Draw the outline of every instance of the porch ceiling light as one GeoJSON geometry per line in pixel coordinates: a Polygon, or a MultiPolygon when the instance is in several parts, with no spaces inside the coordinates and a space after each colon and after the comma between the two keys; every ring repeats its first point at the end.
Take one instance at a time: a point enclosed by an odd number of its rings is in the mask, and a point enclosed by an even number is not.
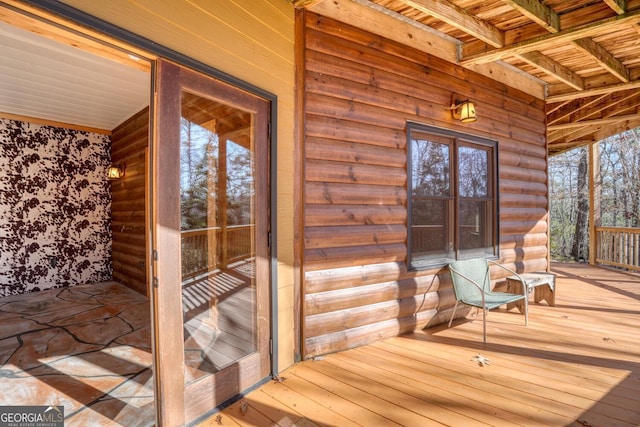
{"type": "Polygon", "coordinates": [[[453,118],[463,123],[469,123],[477,121],[475,106],[473,102],[469,100],[464,100],[454,99],[451,108],[453,118]]]}
{"type": "Polygon", "coordinates": [[[107,173],[108,179],[119,179],[123,177],[125,172],[124,164],[111,164],[108,168],[107,173]]]}

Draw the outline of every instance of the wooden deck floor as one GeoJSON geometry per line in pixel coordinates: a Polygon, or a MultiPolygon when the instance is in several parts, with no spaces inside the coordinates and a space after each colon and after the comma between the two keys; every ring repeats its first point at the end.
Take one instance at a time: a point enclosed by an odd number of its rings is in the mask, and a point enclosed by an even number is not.
{"type": "Polygon", "coordinates": [[[555,264],[552,269],[558,276],[556,307],[531,303],[529,327],[524,327],[522,317],[515,311],[492,311],[487,323],[488,344],[482,345],[482,317],[456,321],[450,330],[445,325],[324,357],[320,360],[300,363],[282,373],[281,382],[271,381],[207,421],[202,425],[285,426],[422,426],[439,425],[462,426],[584,426],[603,427],[640,425],[640,281],[638,277],[583,265],[555,264]],[[491,363],[482,367],[474,359],[479,355],[488,358],[491,363]]]}

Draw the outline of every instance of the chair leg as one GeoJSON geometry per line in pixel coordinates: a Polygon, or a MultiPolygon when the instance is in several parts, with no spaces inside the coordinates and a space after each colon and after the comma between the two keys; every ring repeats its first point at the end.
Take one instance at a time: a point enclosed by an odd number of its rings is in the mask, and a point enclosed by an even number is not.
{"type": "Polygon", "coordinates": [[[450,328],[458,305],[458,302],[457,299],[451,316],[449,322],[448,327],[450,328]]]}
{"type": "Polygon", "coordinates": [[[528,294],[524,301],[525,319],[525,326],[528,326],[528,294]]]}
{"type": "Polygon", "coordinates": [[[487,309],[485,308],[483,308],[483,343],[486,343],[486,319],[487,309]]]}

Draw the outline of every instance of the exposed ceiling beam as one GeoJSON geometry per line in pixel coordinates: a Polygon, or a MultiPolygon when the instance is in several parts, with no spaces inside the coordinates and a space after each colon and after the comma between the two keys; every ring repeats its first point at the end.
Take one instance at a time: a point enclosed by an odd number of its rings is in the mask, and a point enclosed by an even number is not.
{"type": "Polygon", "coordinates": [[[538,0],[503,0],[503,2],[509,5],[527,17],[552,33],[556,33],[560,31],[560,20],[558,14],[552,9],[542,3],[538,0]]]}
{"type": "Polygon", "coordinates": [[[294,7],[299,8],[306,8],[311,7],[325,0],[289,0],[289,2],[293,4],[294,7]]]}
{"type": "Polygon", "coordinates": [[[561,143],[548,144],[549,156],[553,156],[561,154],[566,151],[593,143],[595,141],[589,140],[579,140],[577,141],[572,141],[561,143]]]}
{"type": "Polygon", "coordinates": [[[584,90],[584,79],[576,73],[569,69],[536,51],[537,52],[531,52],[518,55],[521,59],[547,73],[552,75],[563,82],[577,90],[584,90]]]}
{"type": "Polygon", "coordinates": [[[640,8],[625,14],[607,18],[567,29],[554,34],[544,35],[503,47],[487,51],[472,52],[467,49],[467,45],[463,45],[462,54],[460,64],[466,66],[496,61],[506,57],[539,50],[543,50],[558,44],[565,44],[581,38],[597,36],[612,29],[621,25],[640,23],[640,8]]]}
{"type": "Polygon", "coordinates": [[[599,141],[608,137],[633,129],[640,127],[640,118],[635,120],[625,121],[621,122],[616,125],[602,129],[597,130],[594,134],[594,140],[599,141]]]}
{"type": "MultiPolygon", "coordinates": [[[[370,1],[366,0],[326,0],[318,3],[308,9],[313,12],[366,30],[456,64],[460,42],[434,29],[370,1]],[[371,26],[371,22],[375,22],[375,26],[371,26]]],[[[546,94],[545,83],[504,63],[498,62],[469,67],[473,71],[498,81],[509,82],[509,86],[524,91],[539,99],[544,99],[546,94]]]]}
{"type": "Polygon", "coordinates": [[[629,120],[636,120],[640,119],[640,114],[629,114],[631,115],[619,116],[613,116],[608,118],[589,120],[568,123],[552,125],[547,126],[547,131],[553,131],[565,129],[572,129],[585,127],[590,126],[599,126],[612,123],[629,120]]]}
{"type": "Polygon", "coordinates": [[[457,28],[477,38],[494,47],[500,47],[504,46],[504,33],[498,29],[464,10],[456,5],[446,0],[400,0],[401,2],[422,12],[432,16],[457,28]]]}
{"type": "Polygon", "coordinates": [[[604,0],[605,3],[618,14],[624,14],[626,11],[626,0],[604,0]]]}
{"type": "MultiPolygon", "coordinates": [[[[502,47],[504,43],[504,33],[500,30],[470,14],[465,10],[445,0],[399,0],[407,5],[445,22],[474,37],[482,40],[493,47],[502,47]]],[[[518,57],[526,62],[572,87],[578,90],[584,89],[584,81],[580,76],[570,70],[538,52],[530,52],[518,57]]],[[[537,0],[503,0],[528,16],[533,16],[534,20],[541,23],[545,28],[550,27],[550,31],[559,31],[559,19],[557,14],[551,9],[543,5],[537,0]]]]}
{"type": "Polygon", "coordinates": [[[584,52],[594,57],[600,66],[601,66],[619,79],[624,82],[630,82],[630,71],[618,60],[606,50],[590,38],[581,38],[583,39],[574,40],[574,45],[584,52]]]}
{"type": "Polygon", "coordinates": [[[640,79],[626,83],[622,83],[614,85],[610,85],[586,90],[579,92],[570,92],[570,93],[554,95],[547,97],[546,101],[549,103],[561,102],[585,97],[594,96],[627,90],[640,89],[640,79]]]}
{"type": "Polygon", "coordinates": [[[607,94],[596,97],[582,98],[564,102],[561,107],[547,113],[547,125],[551,125],[563,120],[567,119],[579,112],[587,110],[591,107],[596,107],[601,103],[606,103],[608,98],[615,95],[610,94],[607,94]]]}

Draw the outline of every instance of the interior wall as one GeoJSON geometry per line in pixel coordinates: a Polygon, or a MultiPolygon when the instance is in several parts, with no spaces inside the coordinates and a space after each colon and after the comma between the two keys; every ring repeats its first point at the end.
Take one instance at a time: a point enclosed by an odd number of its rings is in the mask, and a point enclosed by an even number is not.
{"type": "Polygon", "coordinates": [[[305,357],[346,349],[448,320],[455,301],[446,267],[415,271],[407,269],[407,159],[406,142],[407,122],[412,121],[488,138],[498,141],[499,172],[500,260],[520,272],[545,270],[547,266],[547,190],[544,101],[496,81],[398,43],[316,14],[306,13],[303,21],[305,50],[304,73],[304,232],[303,347],[305,357]],[[462,124],[453,119],[449,108],[454,94],[475,101],[478,119],[475,123],[462,124]]]}
{"type": "Polygon", "coordinates": [[[144,295],[148,296],[147,272],[147,209],[145,196],[147,184],[147,156],[149,141],[149,108],[147,107],[114,129],[111,136],[111,162],[124,167],[124,176],[120,179],[110,181],[112,203],[111,207],[113,279],[139,292],[144,295]]]}
{"type": "Polygon", "coordinates": [[[0,296],[5,296],[107,280],[111,280],[111,240],[110,217],[111,198],[106,173],[109,162],[109,137],[105,135],[10,120],[0,119],[0,296]]]}

